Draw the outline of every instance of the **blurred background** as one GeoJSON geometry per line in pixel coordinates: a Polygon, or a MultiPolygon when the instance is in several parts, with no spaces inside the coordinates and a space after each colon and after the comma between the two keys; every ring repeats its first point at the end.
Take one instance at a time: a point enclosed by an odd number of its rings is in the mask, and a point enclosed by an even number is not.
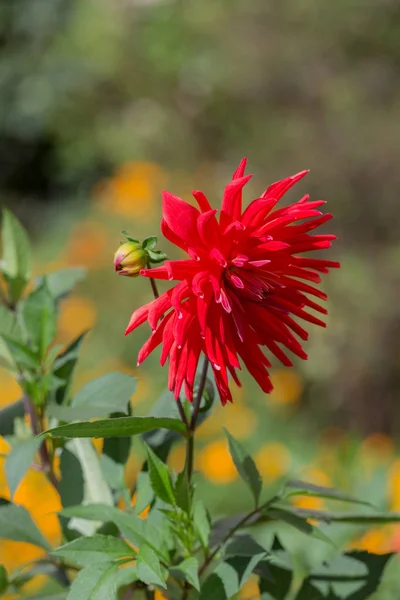
{"type": "MultiPolygon", "coordinates": [[[[235,509],[248,498],[229,494],[226,486],[237,484],[236,475],[220,436],[221,422],[253,451],[262,474],[271,482],[286,471],[319,483],[360,491],[383,508],[400,509],[400,460],[395,452],[400,433],[400,209],[400,3],[395,0],[181,0],[0,0],[0,202],[18,214],[34,241],[37,274],[70,265],[84,265],[89,276],[61,306],[59,341],[68,341],[87,327],[94,327],[84,347],[76,388],[94,376],[116,369],[135,373],[140,383],[133,400],[136,414],[144,414],[166,384],[166,372],[156,368],[157,357],[153,356],[136,372],[136,353],[148,332],[145,327],[126,339],[122,334],[133,309],[152,297],[147,281],[118,278],[112,271],[112,257],[123,229],[140,238],[159,233],[161,190],[167,188],[188,200],[191,189],[203,189],[217,208],[224,187],[242,156],[249,157],[249,171],[256,175],[245,191],[249,201],[274,181],[309,167],[311,172],[284,201],[295,201],[305,193],[328,200],[327,210],[336,216],[328,228],[339,236],[328,258],[342,260],[342,270],[332,272],[323,285],[330,297],[328,330],[313,329],[306,348],[310,360],[291,369],[274,368],[275,392],[266,397],[246,378],[244,388],[235,390],[235,405],[222,409],[199,429],[198,469],[208,482],[207,496],[217,511],[235,509]]],[[[377,551],[400,550],[400,529],[389,527],[356,535],[351,544],[377,551]]],[[[18,385],[0,369],[0,405],[6,405],[19,397],[18,385]]],[[[19,488],[20,503],[32,501],[41,474],[34,473],[19,488]]],[[[9,542],[0,545],[0,559],[11,560],[19,545],[9,542]]],[[[179,446],[170,458],[177,469],[183,461],[179,446]]],[[[161,240],[159,246],[175,257],[177,252],[161,240]]],[[[132,457],[131,478],[141,462],[132,457]]],[[[8,493],[0,475],[0,494],[8,493]]]]}

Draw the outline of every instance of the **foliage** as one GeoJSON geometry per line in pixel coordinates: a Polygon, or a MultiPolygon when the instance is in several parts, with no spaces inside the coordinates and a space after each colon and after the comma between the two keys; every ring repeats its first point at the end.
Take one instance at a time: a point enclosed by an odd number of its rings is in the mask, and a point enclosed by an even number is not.
{"type": "Polygon", "coordinates": [[[341,553],[330,536],[332,523],[372,525],[400,521],[400,514],[377,512],[370,503],[334,489],[299,480],[283,480],[273,487],[264,482],[248,450],[226,430],[229,448],[234,465],[253,498],[252,509],[235,517],[215,519],[201,500],[193,475],[194,439],[199,422],[209,418],[214,409],[214,391],[211,382],[198,383],[194,407],[179,399],[177,407],[164,393],[147,416],[131,415],[130,399],[137,384],[128,374],[113,372],[87,383],[75,394],[71,394],[71,383],[83,336],[64,346],[56,344],[58,300],[77,279],[71,272],[30,282],[30,252],[27,236],[15,217],[6,212],[3,218],[2,304],[0,308],[0,330],[3,358],[20,383],[24,395],[16,411],[7,413],[7,439],[12,446],[5,465],[10,492],[13,497],[31,464],[43,472],[60,494],[62,508],[58,516],[63,534],[62,543],[54,548],[43,535],[26,509],[12,501],[0,504],[0,538],[37,545],[44,551],[43,557],[10,574],[0,565],[0,594],[14,593],[26,597],[27,584],[39,573],[44,573],[58,585],[54,598],[103,600],[125,599],[143,591],[149,599],[157,592],[172,600],[224,600],[237,595],[252,575],[257,577],[260,597],[264,600],[362,600],[385,586],[385,568],[391,557],[359,552],[341,553]],[[263,532],[275,533],[285,528],[309,537],[309,544],[322,544],[324,549],[312,564],[300,564],[283,536],[272,535],[268,542],[263,532]],[[133,490],[128,488],[123,473],[134,435],[143,449],[144,461],[133,490]],[[166,463],[171,448],[180,441],[186,442],[186,462],[181,472],[172,471],[166,463]],[[316,510],[292,505],[293,497],[326,498],[336,507],[331,510],[316,510]],[[99,455],[88,438],[106,438],[103,455],[99,455]],[[28,419],[28,425],[18,427],[22,407],[28,419]],[[344,512],[336,504],[358,508],[344,512]]]}

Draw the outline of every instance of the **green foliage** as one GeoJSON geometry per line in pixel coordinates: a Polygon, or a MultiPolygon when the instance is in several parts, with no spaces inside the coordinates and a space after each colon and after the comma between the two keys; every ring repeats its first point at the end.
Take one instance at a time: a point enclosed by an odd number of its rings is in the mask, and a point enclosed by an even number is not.
{"type": "Polygon", "coordinates": [[[64,421],[72,421],[80,419],[88,419],[101,417],[115,411],[127,413],[129,400],[136,388],[136,380],[131,376],[120,373],[109,373],[90,382],[83,387],[73,399],[70,406],[49,405],[48,410],[50,415],[64,421]]]}
{"type": "Polygon", "coordinates": [[[2,234],[2,241],[3,247],[2,254],[1,269],[8,285],[9,298],[12,303],[16,303],[19,299],[24,289],[30,278],[32,269],[31,262],[31,254],[29,240],[26,232],[14,215],[9,210],[3,209],[2,234]]]}
{"type": "Polygon", "coordinates": [[[49,289],[46,278],[42,282],[22,303],[22,313],[23,319],[30,345],[38,354],[38,358],[42,361],[48,348],[56,335],[56,314],[54,300],[49,289]]]}
{"type": "Polygon", "coordinates": [[[8,577],[7,572],[4,566],[0,564],[0,594],[2,594],[6,592],[9,584],[8,583],[8,577]]]}
{"type": "Polygon", "coordinates": [[[291,480],[285,483],[286,492],[285,496],[287,497],[299,495],[304,496],[309,496],[323,498],[368,506],[372,506],[370,502],[359,499],[335,489],[320,486],[299,480],[291,480]]]}
{"type": "Polygon", "coordinates": [[[7,457],[5,465],[5,470],[7,482],[11,497],[12,498],[26,472],[30,466],[39,447],[41,442],[35,438],[28,438],[21,440],[14,440],[12,446],[11,450],[7,457]]]}
{"type": "Polygon", "coordinates": [[[118,570],[118,565],[111,563],[102,563],[99,565],[92,565],[83,569],[72,583],[71,588],[67,597],[67,600],[94,600],[117,600],[118,570]]]}
{"type": "Polygon", "coordinates": [[[145,543],[141,545],[137,559],[136,570],[138,578],[146,584],[151,584],[158,585],[163,588],[166,588],[165,580],[159,558],[152,548],[147,544],[145,543]]]}
{"type": "Polygon", "coordinates": [[[51,549],[49,544],[35,524],[27,510],[21,506],[11,504],[0,506],[0,538],[29,543],[39,546],[47,551],[51,549]]]}
{"type": "Polygon", "coordinates": [[[160,428],[166,429],[186,435],[187,431],[185,425],[180,421],[176,419],[148,417],[124,417],[90,422],[85,422],[63,425],[51,429],[44,432],[54,437],[82,438],[121,437],[132,436],[141,434],[145,432],[160,428]]]}
{"type": "Polygon", "coordinates": [[[229,446],[229,450],[236,468],[239,474],[249,487],[253,494],[256,506],[258,505],[260,495],[262,488],[262,480],[255,464],[253,460],[240,443],[236,440],[233,437],[225,428],[224,430],[226,437],[227,435],[229,446]]]}
{"type": "Polygon", "coordinates": [[[149,447],[146,448],[150,480],[154,494],[163,501],[169,504],[175,505],[176,503],[174,492],[168,468],[149,447]]]}
{"type": "Polygon", "coordinates": [[[115,537],[102,535],[97,535],[89,537],[83,537],[72,541],[60,547],[52,552],[53,555],[62,559],[69,563],[77,564],[84,567],[104,562],[119,561],[129,557],[134,557],[136,552],[121,539],[115,537]]]}

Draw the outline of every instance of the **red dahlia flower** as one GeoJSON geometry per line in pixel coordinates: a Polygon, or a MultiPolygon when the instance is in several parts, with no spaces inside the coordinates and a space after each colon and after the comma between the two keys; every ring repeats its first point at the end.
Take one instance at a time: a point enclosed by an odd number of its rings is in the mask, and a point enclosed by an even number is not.
{"type": "Polygon", "coordinates": [[[164,265],[153,269],[142,269],[141,274],[148,277],[180,282],[153,301],[135,311],[126,330],[127,335],[147,319],[153,333],[139,352],[138,365],[158,346],[162,344],[161,365],[169,358],[169,388],[178,399],[183,383],[188,401],[193,401],[194,381],[200,355],[204,353],[211,365],[222,404],[232,400],[228,382],[229,373],[239,386],[236,370],[240,368],[239,357],[265,393],[272,389],[269,371],[271,364],[261,349],[265,347],[285,365],[293,365],[282,346],[303,359],[308,358],[295,334],[302,340],[307,340],[309,334],[293,317],[325,327],[325,323],[307,310],[311,309],[324,314],[328,312],[309,296],[326,301],[327,295],[307,282],[320,283],[320,274],[340,265],[336,262],[301,256],[305,252],[329,248],[335,235],[325,234],[311,236],[310,232],[332,218],[331,214],[323,214],[317,209],[326,202],[320,200],[309,202],[308,194],[296,203],[273,211],[274,207],[287,190],[306,175],[308,170],[273,184],[260,196],[242,210],[242,189],[252,176],[244,174],[247,159],[243,159],[225,189],[219,218],[202,191],[194,191],[193,195],[199,205],[198,209],[168,192],[163,192],[163,217],[160,230],[168,240],[187,252],[189,259],[166,261],[164,265]]]}

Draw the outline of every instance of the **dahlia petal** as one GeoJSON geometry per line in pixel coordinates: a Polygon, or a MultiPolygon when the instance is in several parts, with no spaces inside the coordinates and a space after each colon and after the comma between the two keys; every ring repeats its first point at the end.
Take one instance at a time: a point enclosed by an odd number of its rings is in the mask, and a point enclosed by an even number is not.
{"type": "Polygon", "coordinates": [[[171,231],[181,239],[189,247],[195,248],[202,245],[197,229],[197,220],[200,215],[199,211],[194,207],[176,196],[166,191],[163,191],[162,198],[162,207],[164,219],[171,231]]]}
{"type": "Polygon", "coordinates": [[[247,163],[247,158],[243,157],[245,158],[242,158],[239,164],[232,177],[233,180],[239,179],[239,178],[243,177],[247,163]]]}
{"type": "Polygon", "coordinates": [[[202,213],[212,210],[212,208],[205,194],[199,190],[195,190],[191,192],[193,196],[196,200],[202,213]]]}
{"type": "Polygon", "coordinates": [[[159,319],[161,318],[163,314],[167,312],[171,307],[170,292],[166,292],[157,299],[150,304],[148,314],[148,321],[150,326],[153,331],[155,330],[159,319]]]}
{"type": "Polygon", "coordinates": [[[255,227],[260,224],[278,202],[278,199],[274,198],[258,198],[251,202],[244,212],[241,220],[243,225],[255,227]]]}
{"type": "Polygon", "coordinates": [[[148,315],[150,308],[154,301],[150,303],[139,308],[133,313],[131,317],[127,329],[126,327],[125,335],[127,335],[147,320],[148,315]]]}
{"type": "Polygon", "coordinates": [[[167,324],[164,330],[163,343],[162,350],[160,358],[160,363],[163,367],[168,357],[173,344],[175,340],[174,339],[173,331],[176,318],[176,313],[172,312],[168,315],[170,317],[167,322],[167,324]]]}
{"type": "Polygon", "coordinates": [[[292,367],[293,363],[290,359],[278,345],[271,339],[269,339],[265,341],[265,345],[284,366],[292,367]]]}
{"type": "Polygon", "coordinates": [[[140,350],[138,354],[138,358],[137,365],[139,366],[149,355],[163,340],[163,333],[165,329],[168,319],[164,319],[160,324],[157,329],[150,337],[145,343],[140,350]]]}
{"type": "Polygon", "coordinates": [[[169,280],[170,278],[169,272],[165,266],[155,267],[157,268],[147,269],[142,269],[139,274],[145,277],[163,280],[169,280]]]}
{"type": "Polygon", "coordinates": [[[262,195],[262,197],[268,197],[273,196],[278,200],[296,183],[308,174],[310,170],[303,170],[295,175],[276,182],[271,185],[267,189],[262,195]]]}
{"type": "Polygon", "coordinates": [[[171,304],[176,312],[178,319],[184,318],[183,316],[181,304],[183,299],[186,298],[189,292],[189,285],[186,281],[182,281],[172,289],[171,298],[171,304]]]}
{"type": "Polygon", "coordinates": [[[233,180],[225,187],[222,203],[222,207],[220,217],[220,222],[221,228],[225,229],[233,220],[237,220],[240,218],[242,206],[242,189],[247,182],[251,179],[252,175],[246,175],[233,180]]]}
{"type": "Polygon", "coordinates": [[[216,210],[212,210],[207,212],[202,213],[198,220],[197,225],[199,234],[202,241],[205,247],[215,246],[219,246],[219,228],[217,220],[215,216],[217,212],[216,210]]]}
{"type": "Polygon", "coordinates": [[[221,251],[217,248],[213,248],[210,252],[210,258],[215,260],[221,267],[226,267],[227,265],[227,261],[221,251]]]}
{"type": "Polygon", "coordinates": [[[165,220],[166,219],[162,219],[161,224],[161,231],[164,237],[168,240],[173,244],[182,249],[187,252],[187,246],[184,242],[179,236],[174,233],[165,220]]]}
{"type": "MultiPolygon", "coordinates": [[[[196,261],[192,260],[176,260],[174,261],[166,261],[164,264],[165,268],[167,271],[169,280],[184,280],[188,278],[193,277],[198,271],[198,265],[196,261]]],[[[155,270],[157,269],[151,269],[150,273],[155,270]]]]}

